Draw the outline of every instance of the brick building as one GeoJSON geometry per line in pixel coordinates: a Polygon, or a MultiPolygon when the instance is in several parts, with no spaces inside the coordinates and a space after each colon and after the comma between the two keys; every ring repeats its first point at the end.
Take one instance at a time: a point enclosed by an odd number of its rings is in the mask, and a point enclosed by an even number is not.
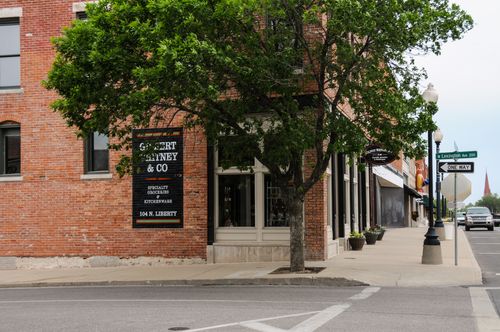
{"type": "MultiPolygon", "coordinates": [[[[0,265],[14,267],[39,266],[100,266],[126,264],[161,264],[172,261],[221,262],[287,260],[289,255],[289,229],[279,190],[270,180],[264,167],[255,159],[251,172],[219,167],[218,152],[208,145],[201,131],[182,129],[180,121],[173,124],[181,150],[171,153],[180,153],[175,190],[171,192],[163,185],[146,185],[146,195],[132,189],[144,183],[127,176],[120,178],[114,170],[121,152],[107,150],[108,138],[97,133],[85,139],[77,138],[73,129],[68,128],[60,115],[50,110],[49,106],[56,96],[40,86],[51,66],[55,55],[50,41],[51,37],[60,35],[61,29],[75,19],[84,17],[85,3],[62,0],[3,0],[0,5],[0,185],[3,198],[0,202],[0,265]],[[153,204],[178,204],[176,211],[156,206],[156,210],[141,211],[141,206],[147,202],[153,204]]],[[[305,205],[306,259],[322,260],[337,254],[344,249],[346,236],[351,230],[363,229],[376,222],[371,207],[370,183],[373,179],[368,170],[361,170],[345,156],[335,154],[325,175],[307,195],[305,205]]],[[[142,140],[153,134],[171,139],[173,130],[161,129],[142,135],[142,140]]],[[[156,176],[143,181],[158,181],[167,179],[156,176]]],[[[157,158],[171,158],[165,154],[157,158]]],[[[382,179],[388,175],[376,174],[382,179]]]]}

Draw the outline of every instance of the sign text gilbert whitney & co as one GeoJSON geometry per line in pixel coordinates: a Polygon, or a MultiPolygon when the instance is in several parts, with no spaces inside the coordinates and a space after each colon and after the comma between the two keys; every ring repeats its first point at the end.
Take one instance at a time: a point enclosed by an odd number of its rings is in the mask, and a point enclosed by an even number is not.
{"type": "Polygon", "coordinates": [[[163,227],[178,228],[183,227],[183,128],[166,128],[164,129],[138,129],[133,131],[133,138],[132,142],[134,153],[141,152],[139,163],[134,166],[133,183],[133,227],[163,227]]]}

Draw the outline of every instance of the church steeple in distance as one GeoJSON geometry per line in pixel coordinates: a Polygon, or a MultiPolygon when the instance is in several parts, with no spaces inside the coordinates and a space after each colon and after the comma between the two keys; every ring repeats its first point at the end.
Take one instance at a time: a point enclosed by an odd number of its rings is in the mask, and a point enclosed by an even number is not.
{"type": "Polygon", "coordinates": [[[486,172],[485,183],[483,197],[491,195],[491,192],[489,182],[487,171],[486,172]]]}

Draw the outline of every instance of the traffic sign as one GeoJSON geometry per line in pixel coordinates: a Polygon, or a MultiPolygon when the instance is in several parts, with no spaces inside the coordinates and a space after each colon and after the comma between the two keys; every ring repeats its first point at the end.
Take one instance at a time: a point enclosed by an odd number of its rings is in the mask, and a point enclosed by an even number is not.
{"type": "Polygon", "coordinates": [[[444,173],[473,173],[474,171],[474,163],[472,162],[439,162],[439,172],[444,173]]]}
{"type": "Polygon", "coordinates": [[[448,201],[454,201],[455,199],[459,202],[463,201],[470,196],[471,192],[472,184],[470,180],[466,178],[466,176],[462,174],[456,174],[452,175],[448,175],[441,184],[441,193],[445,196],[448,201]],[[455,195],[455,176],[456,178],[456,198],[455,195]]]}
{"type": "Polygon", "coordinates": [[[454,159],[473,158],[477,158],[477,151],[465,151],[463,152],[457,151],[455,152],[449,152],[437,153],[436,155],[436,159],[454,159]]]}

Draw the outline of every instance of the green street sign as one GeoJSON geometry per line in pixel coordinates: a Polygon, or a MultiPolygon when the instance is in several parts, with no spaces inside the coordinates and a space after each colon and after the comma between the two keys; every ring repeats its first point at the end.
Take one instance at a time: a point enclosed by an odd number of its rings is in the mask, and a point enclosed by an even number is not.
{"type": "Polygon", "coordinates": [[[445,152],[436,154],[436,159],[454,159],[473,158],[477,158],[477,151],[466,151],[462,152],[456,151],[458,152],[445,152]]]}

